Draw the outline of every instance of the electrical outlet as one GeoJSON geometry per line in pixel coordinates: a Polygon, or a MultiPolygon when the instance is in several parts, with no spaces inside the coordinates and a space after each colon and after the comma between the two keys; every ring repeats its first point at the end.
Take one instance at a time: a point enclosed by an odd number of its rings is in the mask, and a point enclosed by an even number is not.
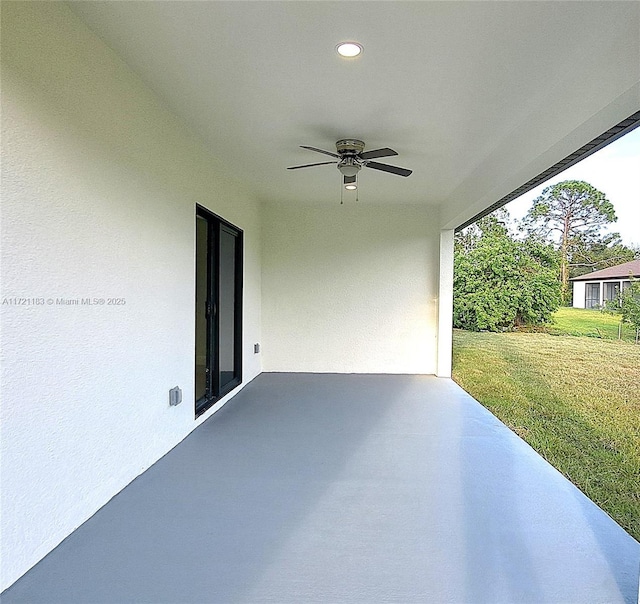
{"type": "Polygon", "coordinates": [[[182,401],[182,390],[177,386],[169,390],[169,398],[170,406],[175,406],[179,405],[182,401]]]}

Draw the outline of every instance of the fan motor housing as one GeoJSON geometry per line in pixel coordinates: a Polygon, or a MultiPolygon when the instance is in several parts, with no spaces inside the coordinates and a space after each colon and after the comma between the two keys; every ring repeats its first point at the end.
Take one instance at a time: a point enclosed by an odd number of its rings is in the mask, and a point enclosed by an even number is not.
{"type": "Polygon", "coordinates": [[[365,144],[363,141],[356,139],[342,139],[336,142],[336,147],[338,154],[342,154],[355,155],[360,153],[364,151],[365,144]]]}

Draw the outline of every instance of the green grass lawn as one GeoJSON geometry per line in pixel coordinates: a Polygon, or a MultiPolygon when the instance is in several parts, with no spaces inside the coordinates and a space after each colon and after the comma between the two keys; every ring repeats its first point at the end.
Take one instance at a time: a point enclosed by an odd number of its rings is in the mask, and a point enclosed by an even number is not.
{"type": "MultiPolygon", "coordinates": [[[[608,339],[617,339],[622,316],[605,313],[597,310],[562,307],[553,315],[553,321],[546,329],[547,333],[554,335],[565,335],[584,336],[608,339]]],[[[635,330],[628,324],[623,324],[621,333],[622,339],[631,342],[635,341],[635,330]]]]}
{"type": "Polygon", "coordinates": [[[454,329],[454,379],[459,384],[527,442],[636,538],[640,541],[640,345],[622,341],[589,337],[558,337],[545,333],[475,333],[454,329]]]}

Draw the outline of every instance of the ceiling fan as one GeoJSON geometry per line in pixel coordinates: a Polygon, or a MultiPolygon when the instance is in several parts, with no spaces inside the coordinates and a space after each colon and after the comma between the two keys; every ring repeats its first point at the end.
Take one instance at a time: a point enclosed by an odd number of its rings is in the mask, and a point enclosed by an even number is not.
{"type": "Polygon", "coordinates": [[[389,148],[383,148],[364,152],[365,145],[363,141],[355,139],[341,139],[336,142],[336,153],[309,146],[300,147],[336,158],[335,161],[330,161],[294,166],[286,168],[290,170],[330,164],[337,164],[337,168],[343,174],[344,186],[356,184],[358,171],[363,167],[378,170],[405,177],[409,176],[412,172],[411,170],[370,160],[384,157],[397,156],[397,152],[389,148]]]}

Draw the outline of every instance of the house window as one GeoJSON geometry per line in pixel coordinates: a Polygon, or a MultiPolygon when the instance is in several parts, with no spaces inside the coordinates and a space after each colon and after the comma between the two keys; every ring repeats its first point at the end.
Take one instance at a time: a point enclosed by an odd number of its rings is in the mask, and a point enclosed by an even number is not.
{"type": "Polygon", "coordinates": [[[196,274],[195,303],[195,407],[196,417],[211,407],[216,401],[239,385],[242,379],[242,304],[243,244],[242,231],[203,208],[196,207],[196,274]]]}
{"type": "Polygon", "coordinates": [[[604,285],[604,301],[613,301],[617,299],[620,291],[620,282],[605,282],[604,285]]]}
{"type": "Polygon", "coordinates": [[[589,309],[596,308],[600,307],[600,283],[587,283],[585,287],[585,308],[589,309]]]}

